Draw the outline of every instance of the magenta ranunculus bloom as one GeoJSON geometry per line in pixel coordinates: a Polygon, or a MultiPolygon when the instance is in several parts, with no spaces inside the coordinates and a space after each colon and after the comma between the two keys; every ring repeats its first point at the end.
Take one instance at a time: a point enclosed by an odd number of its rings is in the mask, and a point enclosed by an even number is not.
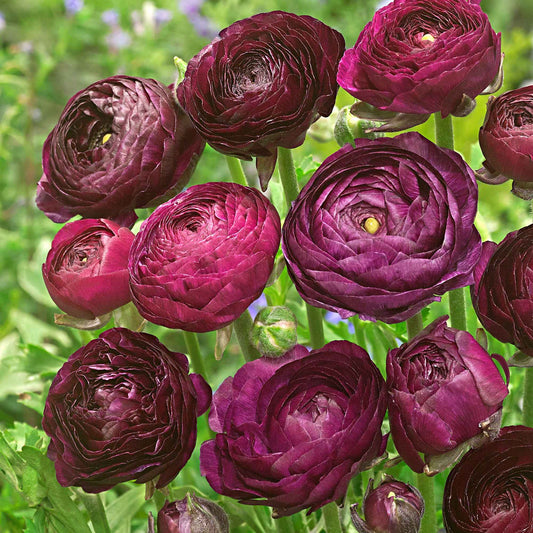
{"type": "Polygon", "coordinates": [[[481,251],[481,239],[473,224],[477,208],[477,185],[473,172],[457,153],[437,146],[417,133],[406,133],[396,137],[373,140],[356,139],[354,147],[346,145],[323,162],[293,204],[284,224],[282,245],[291,278],[303,299],[312,305],[338,312],[344,319],[358,313],[361,318],[392,323],[408,319],[448,290],[469,285],[473,282],[472,270],[479,259],[481,251]]]}
{"type": "Polygon", "coordinates": [[[155,210],[143,224],[133,243],[129,258],[130,284],[133,302],[143,317],[150,321],[167,327],[199,332],[215,330],[228,325],[241,315],[262,292],[272,271],[280,240],[280,218],[274,207],[264,195],[255,189],[233,183],[214,182],[191,187],[155,210]]]}
{"type": "Polygon", "coordinates": [[[533,357],[533,224],[519,230],[509,233],[501,243],[497,245],[490,241],[484,242],[482,257],[474,272],[475,282],[471,289],[472,302],[479,320],[489,333],[502,342],[514,344],[523,353],[533,357]]]}
{"type": "Polygon", "coordinates": [[[106,331],[70,356],[52,382],[45,405],[42,427],[51,439],[47,455],[54,461],[58,481],[63,486],[80,486],[85,492],[95,493],[107,490],[119,483],[132,480],[143,483],[157,478],[156,487],[163,487],[172,481],[188,460],[196,443],[196,420],[209,406],[211,399],[211,388],[200,375],[190,374],[187,356],[169,350],[154,336],[121,328],[114,328],[106,331]]]}
{"type": "Polygon", "coordinates": [[[45,262],[42,267],[43,279],[51,297],[58,307],[70,316],[86,319],[93,319],[128,303],[131,299],[129,288],[128,255],[135,236],[129,229],[122,227],[111,221],[102,219],[83,219],[66,224],[55,236],[45,262]]]}
{"type": "Polygon", "coordinates": [[[366,25],[353,48],[346,51],[339,65],[338,80],[340,86],[357,98],[380,109],[410,114],[427,114],[440,111],[443,116],[457,112],[464,104],[463,98],[473,99],[485,90],[498,75],[501,61],[501,39],[491,27],[477,0],[395,0],[376,12],[371,22],[366,25]]]}
{"type": "Polygon", "coordinates": [[[169,88],[155,80],[121,76],[115,76],[94,83],[76,94],[69,100],[56,125],[43,145],[43,175],[37,187],[36,205],[54,222],[64,222],[77,214],[90,218],[109,218],[130,226],[135,219],[134,209],[163,202],[165,197],[172,196],[187,183],[205,144],[193,127],[187,116],[176,104],[169,88]]]}
{"type": "Polygon", "coordinates": [[[215,439],[202,443],[200,458],[201,471],[215,491],[246,503],[272,506],[278,516],[289,515],[305,509],[313,511],[330,502],[343,497],[351,478],[368,467],[384,453],[387,437],[382,437],[381,427],[385,412],[387,399],[384,380],[376,366],[362,348],[347,341],[335,341],[309,353],[304,346],[298,345],[279,358],[262,358],[247,363],[232,377],[227,378],[215,393],[209,419],[210,426],[217,434],[215,439]]]}
{"type": "Polygon", "coordinates": [[[236,22],[226,29],[189,62],[184,80],[176,87],[177,99],[188,114],[200,134],[218,151],[244,159],[256,157],[261,184],[265,190],[275,165],[278,147],[293,148],[302,144],[308,128],[320,115],[327,116],[333,109],[338,88],[336,80],[337,67],[344,50],[344,40],[341,34],[310,16],[301,16],[280,11],[256,15],[236,22]]]}
{"type": "Polygon", "coordinates": [[[389,394],[389,417],[392,436],[397,450],[405,461],[415,472],[433,474],[447,467],[457,459],[463,449],[470,445],[479,445],[480,439],[493,437],[499,429],[502,404],[509,391],[494,361],[498,361],[509,379],[507,364],[501,356],[489,354],[469,333],[446,326],[446,316],[436,320],[406,344],[389,352],[387,359],[387,386],[389,394]],[[420,453],[424,454],[425,460],[420,457],[420,453]]]}
{"type": "Polygon", "coordinates": [[[449,474],[445,485],[443,505],[443,519],[446,531],[456,533],[482,532],[487,533],[525,533],[533,531],[533,428],[521,426],[511,426],[502,428],[500,436],[492,441],[467,453],[449,474]]]}

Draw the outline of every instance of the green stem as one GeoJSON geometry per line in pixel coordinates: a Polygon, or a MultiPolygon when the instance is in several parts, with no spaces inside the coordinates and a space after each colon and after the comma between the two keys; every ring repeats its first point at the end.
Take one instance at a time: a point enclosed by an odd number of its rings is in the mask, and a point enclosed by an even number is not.
{"type": "Polygon", "coordinates": [[[87,510],[94,529],[94,533],[111,533],[106,514],[100,495],[94,494],[89,494],[81,491],[77,494],[87,510]]]}
{"type": "Polygon", "coordinates": [[[259,352],[251,345],[249,336],[252,328],[253,322],[249,311],[247,309],[240,317],[233,322],[234,329],[236,336],[244,357],[246,361],[251,361],[260,357],[259,352]]]}
{"type": "Polygon", "coordinates": [[[435,498],[433,478],[429,477],[424,474],[417,474],[416,479],[416,485],[422,496],[425,504],[425,511],[422,519],[419,533],[435,533],[437,530],[437,522],[435,508],[435,498]]]}
{"type": "Polygon", "coordinates": [[[287,206],[290,209],[292,202],[297,198],[299,191],[296,173],[291,151],[285,148],[279,147],[278,150],[278,168],[284,192],[287,206]]]}
{"type": "Polygon", "coordinates": [[[246,177],[242,168],[241,161],[234,157],[230,156],[226,156],[226,160],[232,179],[234,182],[242,185],[247,186],[248,184],[246,177]]]}
{"type": "Polygon", "coordinates": [[[435,122],[435,130],[436,144],[441,147],[448,148],[452,150],[454,149],[453,126],[452,117],[453,116],[449,115],[445,118],[443,118],[437,113],[434,114],[435,122]]]}
{"type": "Polygon", "coordinates": [[[204,377],[206,377],[206,372],[201,353],[198,339],[197,334],[193,332],[183,331],[183,335],[185,340],[186,347],[191,360],[193,370],[204,377]]]}
{"type": "Polygon", "coordinates": [[[458,288],[448,292],[450,316],[450,321],[451,327],[461,330],[467,330],[465,299],[465,288],[458,288]]]}
{"type": "Polygon", "coordinates": [[[422,317],[421,313],[418,313],[406,321],[407,329],[408,339],[411,339],[419,333],[423,328],[423,324],[422,317]]]}
{"type": "Polygon", "coordinates": [[[528,367],[524,369],[525,371],[524,390],[523,413],[523,424],[529,427],[533,427],[533,367],[528,367]]]}
{"type": "Polygon", "coordinates": [[[316,308],[310,305],[311,304],[306,304],[307,315],[308,319],[308,327],[310,338],[310,342],[313,349],[317,349],[323,347],[325,343],[322,312],[321,309],[316,308]]]}
{"type": "Polygon", "coordinates": [[[335,502],[331,502],[322,508],[322,512],[324,517],[325,525],[325,529],[326,533],[342,533],[342,527],[340,522],[338,508],[335,502]]]}

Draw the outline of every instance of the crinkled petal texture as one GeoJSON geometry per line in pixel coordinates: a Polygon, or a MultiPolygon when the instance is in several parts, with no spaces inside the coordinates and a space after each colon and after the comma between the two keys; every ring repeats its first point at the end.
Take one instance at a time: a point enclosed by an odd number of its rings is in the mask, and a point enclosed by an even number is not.
{"type": "Polygon", "coordinates": [[[344,319],[357,313],[363,318],[393,323],[405,320],[449,290],[472,283],[472,271],[481,254],[481,239],[473,224],[477,206],[477,186],[473,172],[456,152],[438,147],[417,133],[405,133],[394,138],[373,140],[357,139],[355,148],[348,144],[325,160],[294,202],[284,224],[282,245],[291,278],[303,299],[312,305],[340,313],[344,319]]]}
{"type": "MultiPolygon", "coordinates": [[[[410,341],[399,348],[390,351],[387,358],[387,385],[389,396],[389,417],[392,436],[397,450],[408,465],[416,472],[422,472],[424,465],[419,453],[425,454],[426,459],[453,450],[463,443],[482,432],[479,424],[501,409],[504,398],[508,395],[508,389],[493,359],[469,333],[445,326],[447,316],[435,321],[410,341]]],[[[508,373],[506,362],[498,356],[498,361],[508,373]]]]}
{"type": "Polygon", "coordinates": [[[514,90],[508,91],[495,98],[489,99],[485,121],[479,132],[479,142],[486,160],[483,165],[493,172],[514,180],[529,182],[533,182],[533,84],[514,90]]]}
{"type": "Polygon", "coordinates": [[[209,419],[210,426],[217,434],[215,439],[205,442],[201,447],[200,468],[210,484],[218,493],[239,499],[242,503],[273,506],[279,516],[289,515],[307,508],[311,511],[344,496],[349,480],[384,452],[386,441],[380,430],[386,407],[385,383],[378,369],[363,349],[347,341],[336,341],[309,353],[305,347],[298,345],[278,359],[263,358],[246,363],[234,376],[226,379],[215,393],[209,419]]]}
{"type": "Polygon", "coordinates": [[[98,316],[103,315],[131,301],[129,287],[128,254],[135,235],[128,229],[120,226],[110,220],[98,219],[83,219],[66,224],[55,236],[45,262],[42,267],[43,279],[50,295],[59,308],[71,316],[87,319],[93,319],[98,316]]]}
{"type": "Polygon", "coordinates": [[[293,148],[303,143],[307,129],[320,115],[328,116],[333,108],[338,87],[336,80],[337,67],[344,50],[344,40],[341,34],[310,16],[301,16],[280,11],[259,14],[236,22],[227,28],[189,62],[184,80],[176,87],[177,100],[189,115],[195,127],[211,146],[223,153],[247,159],[252,156],[275,157],[277,147],[293,148]]]}
{"type": "Polygon", "coordinates": [[[203,140],[196,132],[187,116],[175,102],[170,89],[156,80],[121,76],[115,76],[94,83],[71,98],[43,146],[43,175],[38,184],[36,202],[38,207],[55,222],[64,222],[77,214],[87,217],[102,218],[132,222],[135,208],[147,206],[156,199],[168,195],[173,195],[186,184],[205,145],[203,140]]]}
{"type": "Polygon", "coordinates": [[[178,473],[190,457],[196,442],[196,420],[209,406],[211,399],[211,389],[200,375],[190,374],[186,355],[170,351],[153,336],[120,328],[114,328],[106,331],[70,356],[54,378],[46,401],[42,426],[51,439],[47,455],[54,461],[58,482],[64,486],[78,486],[87,492],[95,493],[107,490],[118,483],[131,480],[144,483],[158,477],[157,488],[167,485],[178,473]]]}
{"type": "Polygon", "coordinates": [[[444,117],[458,109],[464,94],[473,99],[488,87],[499,72],[501,60],[501,37],[493,31],[487,17],[480,8],[478,0],[395,0],[376,12],[371,22],[366,25],[353,48],[346,51],[339,65],[338,78],[339,85],[356,97],[381,109],[414,114],[426,114],[440,111],[444,117]]]}
{"type": "Polygon", "coordinates": [[[467,453],[449,474],[445,485],[443,505],[443,519],[446,530],[455,533],[527,533],[533,531],[533,428],[521,426],[509,426],[502,429],[499,437],[492,441],[467,453]]]}
{"type": "Polygon", "coordinates": [[[279,215],[267,198],[255,189],[232,183],[214,182],[191,187],[168,202],[158,207],[143,224],[133,243],[129,258],[130,284],[133,301],[141,314],[150,321],[167,327],[199,332],[210,331],[224,327],[239,317],[262,292],[273,269],[274,259],[279,247],[281,229],[279,215]]]}
{"type": "Polygon", "coordinates": [[[500,341],[513,344],[525,354],[533,357],[533,224],[519,230],[509,233],[499,245],[488,241],[484,243],[482,259],[475,268],[475,283],[471,288],[472,303],[479,319],[488,332],[500,341]]]}

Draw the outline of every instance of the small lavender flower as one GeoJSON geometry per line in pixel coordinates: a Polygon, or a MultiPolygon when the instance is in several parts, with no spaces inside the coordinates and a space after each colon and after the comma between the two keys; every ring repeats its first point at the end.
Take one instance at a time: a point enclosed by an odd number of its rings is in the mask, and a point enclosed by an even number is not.
{"type": "Polygon", "coordinates": [[[131,36],[125,31],[121,28],[117,26],[113,28],[111,32],[106,36],[106,43],[109,48],[112,52],[118,52],[118,51],[128,47],[131,43],[131,36]]]}
{"type": "Polygon", "coordinates": [[[115,27],[119,25],[119,13],[114,9],[111,9],[104,11],[101,16],[101,19],[103,23],[111,27],[115,27]]]}
{"type": "Polygon", "coordinates": [[[159,28],[170,21],[173,17],[172,12],[166,9],[157,9],[155,10],[154,19],[156,28],[159,28]]]}
{"type": "Polygon", "coordinates": [[[77,13],[82,9],[84,5],[84,1],[82,0],[64,0],[64,5],[68,15],[73,15],[77,13]]]}
{"type": "Polygon", "coordinates": [[[0,14],[0,32],[4,30],[6,27],[6,22],[4,14],[1,11],[0,14]]]}

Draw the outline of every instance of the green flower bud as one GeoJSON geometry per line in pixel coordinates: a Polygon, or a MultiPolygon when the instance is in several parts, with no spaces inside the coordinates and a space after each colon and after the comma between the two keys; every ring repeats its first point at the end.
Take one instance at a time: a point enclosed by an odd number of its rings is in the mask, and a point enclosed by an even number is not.
{"type": "Polygon", "coordinates": [[[250,334],[250,339],[252,344],[263,356],[270,357],[277,357],[282,355],[296,344],[297,340],[297,322],[294,314],[289,308],[282,306],[271,306],[263,309],[258,313],[254,321],[250,334]]]}
{"type": "Polygon", "coordinates": [[[359,138],[369,138],[371,139],[384,136],[381,134],[376,132],[370,131],[378,125],[376,123],[369,120],[359,118],[350,112],[352,106],[345,106],[338,113],[334,129],[334,135],[337,142],[341,147],[348,143],[354,145],[354,139],[359,138]]]}

